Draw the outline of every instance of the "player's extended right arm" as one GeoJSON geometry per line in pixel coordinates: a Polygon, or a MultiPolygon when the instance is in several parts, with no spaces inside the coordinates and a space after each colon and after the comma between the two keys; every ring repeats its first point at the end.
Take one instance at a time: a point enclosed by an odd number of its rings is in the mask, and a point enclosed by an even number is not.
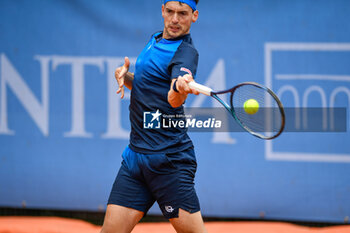
{"type": "Polygon", "coordinates": [[[125,97],[124,96],[124,86],[126,86],[130,91],[132,88],[132,84],[134,77],[134,73],[128,72],[130,64],[129,58],[127,57],[125,57],[125,61],[123,66],[117,68],[115,72],[115,77],[118,83],[119,87],[118,91],[117,89],[117,93],[118,95],[121,91],[121,98],[125,97]]]}
{"type": "Polygon", "coordinates": [[[178,78],[172,80],[168,94],[168,103],[174,108],[180,107],[185,101],[187,97],[188,94],[193,94],[198,95],[199,93],[198,91],[189,87],[188,83],[192,81],[193,81],[193,77],[191,75],[187,74],[183,76],[179,76],[178,78]],[[174,89],[174,84],[176,86],[174,89]],[[174,91],[175,88],[177,91],[176,93],[175,89],[174,91]],[[177,80],[176,84],[175,80],[177,80]]]}

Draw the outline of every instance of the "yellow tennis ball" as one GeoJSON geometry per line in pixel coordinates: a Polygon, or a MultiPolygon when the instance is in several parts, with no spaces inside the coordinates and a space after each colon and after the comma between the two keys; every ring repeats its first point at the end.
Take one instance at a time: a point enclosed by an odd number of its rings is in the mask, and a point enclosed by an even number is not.
{"type": "Polygon", "coordinates": [[[246,113],[251,115],[257,113],[259,109],[259,103],[254,99],[248,99],[248,100],[244,102],[244,110],[246,113]]]}

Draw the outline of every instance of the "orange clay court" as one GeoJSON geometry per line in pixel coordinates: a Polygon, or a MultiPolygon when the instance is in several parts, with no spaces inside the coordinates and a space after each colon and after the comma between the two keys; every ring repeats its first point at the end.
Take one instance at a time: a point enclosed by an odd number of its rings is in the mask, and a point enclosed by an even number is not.
{"type": "MultiPolygon", "coordinates": [[[[98,233],[102,226],[97,226],[81,220],[70,219],[54,217],[0,217],[0,233],[98,233]]],[[[338,226],[324,227],[320,228],[300,226],[288,223],[276,222],[246,222],[211,222],[205,223],[207,229],[209,233],[288,233],[350,233],[350,226],[338,226]]],[[[173,233],[175,232],[170,223],[139,223],[131,233],[173,233]]]]}

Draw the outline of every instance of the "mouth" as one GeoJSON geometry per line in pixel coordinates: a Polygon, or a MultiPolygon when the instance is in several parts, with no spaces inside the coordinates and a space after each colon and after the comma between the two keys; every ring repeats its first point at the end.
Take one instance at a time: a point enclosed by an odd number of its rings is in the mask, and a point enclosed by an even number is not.
{"type": "Polygon", "coordinates": [[[181,28],[178,26],[174,26],[170,25],[169,27],[170,31],[174,32],[175,33],[179,31],[180,31],[181,28]]]}

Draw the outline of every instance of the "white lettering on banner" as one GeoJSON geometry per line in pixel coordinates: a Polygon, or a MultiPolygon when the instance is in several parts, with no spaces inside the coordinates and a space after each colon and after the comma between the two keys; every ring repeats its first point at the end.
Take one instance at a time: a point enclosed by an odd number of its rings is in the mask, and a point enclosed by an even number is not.
{"type": "Polygon", "coordinates": [[[84,115],[85,107],[85,93],[84,65],[94,65],[99,68],[101,73],[104,71],[103,59],[101,58],[72,57],[58,56],[52,56],[52,66],[55,71],[57,67],[61,65],[70,65],[72,68],[72,127],[71,131],[64,134],[67,137],[92,137],[91,133],[86,132],[85,127],[85,113],[84,115]]]}
{"type": "MultiPolygon", "coordinates": [[[[120,99],[115,97],[116,83],[115,85],[114,72],[115,68],[121,65],[124,60],[120,58],[100,57],[94,57],[56,56],[35,56],[35,59],[39,61],[41,66],[41,83],[42,87],[41,102],[37,99],[33,93],[19,73],[11,63],[5,54],[1,54],[0,59],[1,68],[0,75],[1,92],[0,109],[0,134],[11,135],[15,134],[14,130],[9,129],[8,125],[7,90],[8,86],[18,99],[45,137],[49,135],[49,80],[50,62],[52,62],[52,70],[54,71],[59,66],[64,65],[68,65],[72,67],[72,121],[71,130],[63,135],[69,137],[92,137],[92,133],[86,132],[85,127],[85,120],[84,67],[87,65],[97,66],[102,74],[104,71],[104,63],[107,62],[108,80],[108,107],[107,132],[101,136],[104,138],[128,139],[128,131],[122,128],[121,121],[120,99]]],[[[131,58],[131,62],[135,62],[135,58],[131,58]]],[[[125,99],[130,98],[126,93],[125,99]]]]}
{"type": "Polygon", "coordinates": [[[42,88],[41,97],[42,99],[40,103],[16,70],[5,55],[1,54],[0,58],[1,68],[1,98],[0,105],[1,103],[0,124],[0,134],[8,134],[13,135],[16,133],[8,128],[8,124],[7,93],[7,87],[9,87],[17,97],[20,102],[39,128],[43,135],[48,136],[49,132],[48,124],[49,114],[48,116],[49,108],[49,72],[48,67],[49,59],[41,56],[37,56],[34,58],[38,59],[41,65],[41,76],[42,88]]]}

